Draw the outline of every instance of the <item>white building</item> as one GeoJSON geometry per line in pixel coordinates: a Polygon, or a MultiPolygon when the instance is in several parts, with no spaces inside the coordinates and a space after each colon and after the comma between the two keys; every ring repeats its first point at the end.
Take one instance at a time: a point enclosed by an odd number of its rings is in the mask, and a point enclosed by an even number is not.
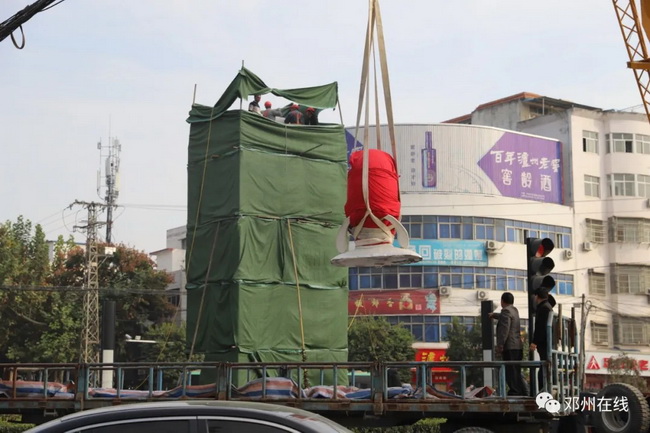
{"type": "MultiPolygon", "coordinates": [[[[574,276],[575,296],[585,295],[590,308],[586,323],[587,373],[606,374],[606,358],[624,352],[638,360],[642,375],[649,376],[648,359],[650,352],[650,178],[650,126],[645,114],[604,110],[528,93],[523,93],[482,105],[469,115],[448,121],[476,125],[487,125],[555,138],[563,143],[564,204],[570,209],[570,214],[561,217],[572,229],[572,259],[561,261],[574,276]]],[[[539,221],[557,221],[555,211],[545,207],[540,213],[539,221]]],[[[598,377],[591,377],[591,382],[598,382],[598,377]]]]}
{"type": "Polygon", "coordinates": [[[150,255],[155,257],[158,270],[163,270],[168,272],[173,276],[173,281],[167,288],[167,293],[170,299],[178,309],[175,322],[179,324],[186,321],[187,313],[187,299],[185,285],[186,285],[185,262],[186,234],[186,227],[182,226],[167,230],[166,248],[161,250],[151,252],[150,255]]]}

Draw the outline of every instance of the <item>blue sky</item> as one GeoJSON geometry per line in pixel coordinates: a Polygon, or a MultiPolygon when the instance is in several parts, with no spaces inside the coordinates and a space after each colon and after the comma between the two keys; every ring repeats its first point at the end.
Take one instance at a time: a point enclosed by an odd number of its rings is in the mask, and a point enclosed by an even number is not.
{"type": "MultiPolygon", "coordinates": [[[[68,0],[34,17],[25,25],[26,47],[18,51],[8,38],[0,43],[0,198],[0,221],[13,220],[20,215],[43,225],[49,239],[72,234],[72,226],[86,219],[83,210],[66,208],[75,200],[97,201],[96,180],[99,163],[98,140],[107,144],[109,133],[122,142],[121,188],[113,233],[114,240],[148,252],[165,247],[165,230],[186,223],[186,152],[189,128],[186,121],[196,83],[198,104],[213,105],[244,62],[271,87],[296,88],[338,81],[344,124],[354,126],[367,13],[366,0],[285,2],[252,0],[68,0]]],[[[397,123],[435,123],[470,112],[479,104],[524,91],[608,109],[621,109],[641,104],[632,72],[626,69],[626,52],[611,2],[549,0],[542,2],[467,0],[383,0],[381,4],[395,117],[397,123]]],[[[0,23],[14,14],[34,0],[1,0],[0,23]]],[[[323,113],[323,120],[339,121],[339,111],[323,113]]],[[[86,240],[81,233],[73,233],[78,241],[86,240]]]]}

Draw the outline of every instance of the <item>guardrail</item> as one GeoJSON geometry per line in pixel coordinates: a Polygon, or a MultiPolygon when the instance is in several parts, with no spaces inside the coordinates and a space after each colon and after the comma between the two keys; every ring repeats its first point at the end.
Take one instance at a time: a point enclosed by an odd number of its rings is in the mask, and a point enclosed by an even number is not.
{"type": "MultiPolygon", "coordinates": [[[[329,363],[264,363],[260,362],[246,363],[160,363],[64,364],[12,363],[0,364],[0,369],[7,380],[0,381],[0,391],[8,399],[96,399],[97,390],[114,389],[116,399],[169,398],[159,393],[172,390],[168,386],[171,380],[176,381],[177,397],[188,397],[196,384],[190,379],[200,372],[201,376],[215,378],[207,383],[203,380],[202,385],[212,384],[214,388],[214,398],[225,399],[237,398],[236,386],[262,378],[262,397],[266,396],[265,385],[271,378],[284,377],[294,381],[299,390],[314,386],[348,387],[359,374],[370,375],[370,389],[373,395],[380,393],[387,399],[390,370],[408,370],[417,374],[417,379],[413,386],[422,390],[432,386],[430,371],[439,368],[453,369],[459,378],[460,390],[468,387],[468,371],[475,369],[492,369],[497,373],[496,395],[506,398],[505,371],[507,365],[518,365],[524,368],[542,368],[553,373],[553,386],[564,390],[566,370],[540,361],[448,361],[443,362],[329,363]],[[126,374],[136,371],[139,379],[138,386],[124,387],[126,374]],[[111,382],[103,387],[98,384],[106,371],[110,372],[111,382]],[[133,394],[132,391],[141,391],[146,394],[133,394]]],[[[562,352],[554,352],[555,359],[561,359],[562,352]]],[[[457,398],[466,399],[465,393],[459,393],[457,398]]]]}
{"type": "Polygon", "coordinates": [[[325,415],[333,419],[351,417],[365,420],[368,415],[390,423],[414,422],[424,417],[442,417],[459,419],[471,412],[474,419],[492,420],[549,419],[554,415],[539,409],[533,396],[506,396],[505,367],[516,363],[524,368],[541,368],[548,372],[554,370],[550,363],[537,361],[477,361],[471,362],[447,361],[438,362],[334,363],[170,363],[56,364],[0,364],[2,375],[12,379],[0,381],[0,413],[18,413],[31,416],[40,423],[47,418],[87,409],[135,402],[188,399],[241,400],[254,400],[302,408],[325,415]],[[461,390],[469,385],[469,372],[478,369],[492,369],[497,377],[495,391],[486,388],[482,399],[463,393],[457,395],[437,390],[432,382],[432,370],[444,368],[456,373],[461,390]],[[389,387],[389,376],[401,370],[416,374],[415,383],[399,387],[389,387]],[[368,388],[349,387],[350,380],[361,374],[369,376],[368,388]],[[120,386],[134,372],[138,373],[138,386],[131,389],[120,386]],[[111,388],[96,387],[108,369],[111,373],[111,388]],[[197,385],[193,379],[199,371],[202,379],[210,378],[197,385]],[[175,377],[174,387],[165,386],[175,377]]]}

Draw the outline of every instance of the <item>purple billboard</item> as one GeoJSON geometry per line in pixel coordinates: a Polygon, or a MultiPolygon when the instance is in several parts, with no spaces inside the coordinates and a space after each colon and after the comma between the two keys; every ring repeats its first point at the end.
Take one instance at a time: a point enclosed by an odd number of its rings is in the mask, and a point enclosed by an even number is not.
{"type": "Polygon", "coordinates": [[[489,151],[479,160],[478,165],[492,181],[503,196],[562,204],[562,172],[561,143],[531,136],[505,132],[489,151]]]}

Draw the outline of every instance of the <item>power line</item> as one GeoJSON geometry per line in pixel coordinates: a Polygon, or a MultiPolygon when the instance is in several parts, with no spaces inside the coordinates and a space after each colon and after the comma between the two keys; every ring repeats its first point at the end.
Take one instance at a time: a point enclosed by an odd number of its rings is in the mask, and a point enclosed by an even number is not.
{"type": "Polygon", "coordinates": [[[125,294],[159,295],[163,296],[172,295],[165,290],[138,289],[111,287],[102,287],[92,288],[76,286],[22,286],[0,285],[0,291],[31,292],[58,292],[62,293],[67,292],[73,292],[81,294],[88,292],[99,292],[118,295],[125,294]]]}

